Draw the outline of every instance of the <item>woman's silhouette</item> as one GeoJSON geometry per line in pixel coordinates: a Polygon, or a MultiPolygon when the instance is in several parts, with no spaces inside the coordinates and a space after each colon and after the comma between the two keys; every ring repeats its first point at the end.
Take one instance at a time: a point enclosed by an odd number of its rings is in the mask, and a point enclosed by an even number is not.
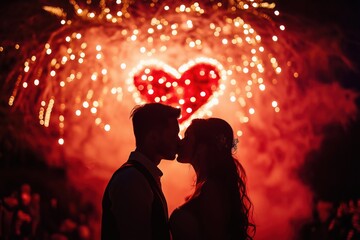
{"type": "Polygon", "coordinates": [[[185,204],[174,210],[170,218],[170,224],[173,240],[194,239],[220,239],[224,240],[231,239],[252,239],[255,233],[255,225],[251,222],[252,208],[252,204],[246,192],[245,177],[245,172],[242,166],[233,156],[234,141],[232,127],[225,121],[218,118],[211,118],[207,119],[194,119],[186,131],[184,139],[181,141],[180,148],[177,160],[182,163],[190,163],[193,167],[196,173],[196,184],[194,193],[188,198],[185,204]]]}

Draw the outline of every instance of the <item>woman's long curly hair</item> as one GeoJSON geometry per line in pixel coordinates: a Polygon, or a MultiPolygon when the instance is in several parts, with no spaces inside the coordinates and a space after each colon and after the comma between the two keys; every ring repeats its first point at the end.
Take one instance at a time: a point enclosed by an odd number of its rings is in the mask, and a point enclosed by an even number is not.
{"type": "Polygon", "coordinates": [[[255,234],[256,227],[252,220],[253,206],[247,194],[246,185],[246,174],[244,168],[240,163],[233,155],[233,151],[235,147],[234,137],[232,128],[225,120],[217,118],[210,118],[208,119],[194,119],[190,126],[195,137],[195,148],[201,144],[207,146],[207,151],[205,161],[201,161],[197,162],[197,180],[195,192],[199,193],[203,184],[206,180],[211,179],[221,183],[226,188],[229,193],[231,201],[231,205],[232,219],[231,218],[232,239],[241,239],[252,240],[255,234]]]}

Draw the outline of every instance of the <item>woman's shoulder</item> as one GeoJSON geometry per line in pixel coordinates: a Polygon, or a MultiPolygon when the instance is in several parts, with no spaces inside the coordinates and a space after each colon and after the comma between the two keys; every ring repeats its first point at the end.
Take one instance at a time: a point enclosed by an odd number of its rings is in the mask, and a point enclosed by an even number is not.
{"type": "Polygon", "coordinates": [[[210,197],[215,196],[213,197],[223,196],[224,198],[226,191],[226,187],[222,182],[215,179],[208,179],[202,184],[201,189],[201,195],[204,196],[208,196],[210,197]]]}
{"type": "Polygon", "coordinates": [[[169,224],[170,222],[170,227],[172,234],[174,240],[181,239],[199,239],[199,225],[198,220],[191,211],[185,207],[184,208],[184,205],[173,211],[170,217],[169,224]]]}
{"type": "Polygon", "coordinates": [[[172,213],[170,217],[170,221],[173,220],[178,220],[191,219],[193,218],[193,214],[187,209],[183,206],[176,208],[172,213]]]}
{"type": "Polygon", "coordinates": [[[210,180],[205,181],[201,189],[200,195],[199,196],[200,208],[204,209],[207,211],[209,209],[214,209],[210,211],[214,211],[227,212],[229,207],[229,194],[228,194],[226,186],[223,186],[223,183],[219,181],[212,179],[208,179],[210,180]]]}

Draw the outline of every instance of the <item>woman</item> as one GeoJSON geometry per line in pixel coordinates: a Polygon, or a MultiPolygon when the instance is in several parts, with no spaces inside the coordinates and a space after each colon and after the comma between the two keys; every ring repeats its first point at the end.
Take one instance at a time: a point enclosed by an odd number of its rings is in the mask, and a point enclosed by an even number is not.
{"type": "Polygon", "coordinates": [[[233,131],[230,125],[224,120],[217,118],[211,118],[209,119],[195,119],[187,129],[184,138],[181,142],[177,161],[184,163],[188,163],[192,165],[196,174],[196,183],[194,192],[187,200],[185,204],[174,210],[170,218],[170,224],[173,240],[178,240],[203,239],[208,240],[212,239],[223,240],[231,239],[244,240],[252,239],[255,233],[255,225],[249,220],[252,209],[252,205],[246,192],[245,177],[245,171],[238,161],[232,156],[232,151],[235,146],[233,136],[233,131]]]}

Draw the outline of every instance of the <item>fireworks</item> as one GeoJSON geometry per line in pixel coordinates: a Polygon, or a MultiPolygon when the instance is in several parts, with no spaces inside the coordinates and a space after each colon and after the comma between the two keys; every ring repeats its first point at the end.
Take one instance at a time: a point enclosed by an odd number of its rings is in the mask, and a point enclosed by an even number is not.
{"type": "MultiPolygon", "coordinates": [[[[68,14],[61,9],[52,7],[43,8],[59,16],[62,26],[50,36],[42,51],[31,56],[24,62],[21,72],[17,76],[17,82],[9,100],[9,106],[17,107],[27,99],[27,104],[23,111],[38,115],[39,123],[44,126],[58,129],[59,145],[64,143],[63,135],[67,125],[72,123],[74,118],[92,118],[94,124],[107,131],[111,130],[108,114],[104,109],[105,105],[124,102],[131,106],[149,101],[161,102],[183,108],[182,129],[188,125],[190,120],[195,117],[213,116],[212,105],[232,104],[237,109],[234,113],[240,123],[250,122],[250,117],[257,112],[254,102],[255,96],[267,91],[290,77],[298,77],[298,73],[288,67],[290,63],[284,55],[279,60],[274,52],[281,50],[281,35],[285,29],[284,25],[277,24],[272,20],[280,14],[273,5],[262,1],[196,2],[177,3],[164,1],[115,1],[101,1],[99,5],[70,1],[77,15],[71,19],[67,18],[68,14]],[[203,81],[196,91],[186,82],[193,79],[182,79],[180,75],[191,67],[197,68],[199,72],[209,69],[215,81],[203,81]],[[149,84],[154,75],[142,80],[145,85],[137,82],[139,66],[146,67],[144,63],[150,63],[151,71],[161,70],[163,75],[172,76],[170,81],[163,84],[149,84]],[[264,35],[264,24],[269,25],[264,35]]],[[[272,108],[274,112],[280,112],[280,104],[275,97],[267,102],[267,108],[272,108]]],[[[32,49],[24,43],[24,49],[32,49]]],[[[239,129],[238,136],[243,133],[239,129]]]]}
{"type": "MultiPolygon", "coordinates": [[[[341,87],[336,76],[332,60],[337,59],[346,66],[350,65],[339,44],[341,40],[336,36],[310,24],[293,27],[303,21],[293,22],[278,12],[274,4],[257,0],[199,1],[104,1],[70,1],[71,9],[65,10],[56,7],[44,6],[44,10],[58,16],[59,28],[54,30],[43,46],[34,45],[31,41],[11,44],[28,58],[11,71],[7,78],[6,86],[14,86],[8,100],[11,109],[20,109],[28,119],[34,119],[50,133],[31,137],[34,143],[41,145],[36,151],[44,154],[48,165],[64,164],[71,181],[93,201],[102,196],[101,180],[108,179],[114,169],[127,159],[129,152],[133,147],[130,117],[131,108],[138,104],[150,101],[167,103],[182,109],[181,130],[185,129],[193,118],[214,116],[224,118],[232,125],[239,140],[239,146],[236,155],[243,164],[249,177],[249,187],[258,217],[257,224],[268,228],[259,228],[258,238],[293,239],[289,230],[296,218],[309,217],[311,192],[293,175],[297,168],[301,166],[307,154],[321,145],[323,128],[331,124],[346,125],[357,113],[355,101],[357,95],[354,91],[341,87]],[[331,84],[320,81],[319,75],[326,76],[331,84]],[[98,194],[93,194],[86,189],[93,189],[98,194]]],[[[172,162],[161,166],[164,171],[163,186],[168,198],[170,211],[181,204],[187,193],[184,186],[190,186],[193,179],[186,166],[172,162]]],[[[7,44],[1,42],[0,55],[6,52],[7,44]]]]}

